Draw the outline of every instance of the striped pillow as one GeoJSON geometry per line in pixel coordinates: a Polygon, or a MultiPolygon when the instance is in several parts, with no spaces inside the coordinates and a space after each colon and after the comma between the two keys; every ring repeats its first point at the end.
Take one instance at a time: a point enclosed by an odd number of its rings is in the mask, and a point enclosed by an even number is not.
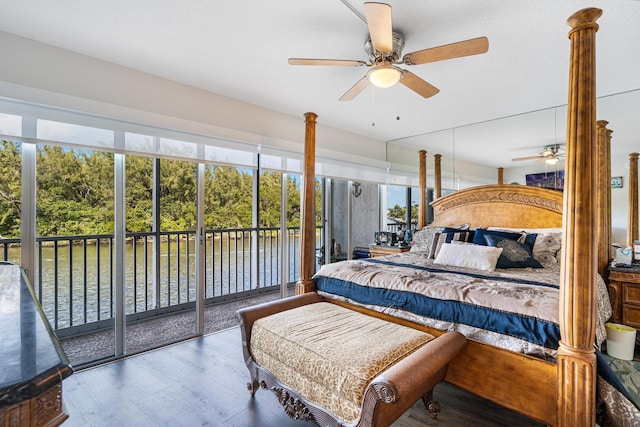
{"type": "Polygon", "coordinates": [[[436,234],[433,239],[432,244],[428,251],[428,258],[435,259],[440,251],[443,244],[450,243],[455,241],[468,243],[473,241],[474,234],[474,230],[451,228],[444,228],[441,232],[436,234]]]}

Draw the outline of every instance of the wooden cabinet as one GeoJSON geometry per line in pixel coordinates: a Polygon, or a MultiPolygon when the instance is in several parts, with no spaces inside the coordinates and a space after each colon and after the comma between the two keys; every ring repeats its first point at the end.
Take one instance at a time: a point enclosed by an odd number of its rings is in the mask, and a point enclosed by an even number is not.
{"type": "Polygon", "coordinates": [[[635,266],[630,268],[611,268],[609,276],[609,292],[613,309],[613,314],[612,318],[613,322],[627,325],[640,330],[640,267],[635,266]]]}
{"type": "Polygon", "coordinates": [[[410,247],[387,246],[385,245],[369,245],[370,255],[371,259],[372,258],[389,255],[399,253],[410,251],[410,247]]]}

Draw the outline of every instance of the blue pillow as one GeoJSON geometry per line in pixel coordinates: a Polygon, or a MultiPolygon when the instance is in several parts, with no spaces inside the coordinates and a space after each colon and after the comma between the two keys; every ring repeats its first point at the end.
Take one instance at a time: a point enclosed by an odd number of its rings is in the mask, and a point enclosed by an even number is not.
{"type": "Polygon", "coordinates": [[[496,264],[496,268],[524,268],[528,267],[539,268],[543,268],[542,264],[533,258],[531,248],[525,243],[521,243],[513,239],[490,234],[484,236],[488,246],[502,248],[503,250],[496,264]]]}
{"type": "MultiPolygon", "coordinates": [[[[519,240],[525,232],[511,232],[507,231],[491,230],[476,228],[473,238],[472,243],[486,246],[487,242],[484,236],[491,235],[506,238],[514,240],[519,240]]],[[[526,234],[524,242],[532,251],[537,236],[536,232],[531,234],[526,234]]]]}

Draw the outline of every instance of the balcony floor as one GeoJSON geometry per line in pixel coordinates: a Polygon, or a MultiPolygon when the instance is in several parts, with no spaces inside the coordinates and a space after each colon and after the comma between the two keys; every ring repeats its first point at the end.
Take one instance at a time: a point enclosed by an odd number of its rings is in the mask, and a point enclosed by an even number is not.
{"type": "MultiPolygon", "coordinates": [[[[126,354],[133,354],[190,338],[195,335],[195,314],[193,310],[170,314],[128,324],[126,328],[126,354]]],[[[75,367],[84,367],[113,357],[114,351],[114,329],[110,329],[59,340],[71,364],[75,367]]],[[[281,291],[275,290],[252,295],[248,297],[230,301],[220,302],[205,308],[205,335],[239,325],[235,313],[238,309],[278,299],[281,291]]],[[[296,287],[290,286],[288,290],[288,295],[294,295],[296,287]]]]}

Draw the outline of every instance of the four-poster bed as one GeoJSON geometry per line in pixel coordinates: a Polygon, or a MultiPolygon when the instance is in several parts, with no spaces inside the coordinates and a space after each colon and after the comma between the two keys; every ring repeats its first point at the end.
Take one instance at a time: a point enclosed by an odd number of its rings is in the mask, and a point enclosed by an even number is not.
{"type": "MultiPolygon", "coordinates": [[[[598,27],[595,22],[601,14],[601,9],[591,8],[577,12],[569,18],[571,49],[565,188],[563,206],[561,210],[559,195],[555,201],[551,213],[542,227],[563,227],[563,241],[560,304],[560,321],[561,339],[558,350],[557,364],[529,356],[505,351],[472,340],[464,352],[450,366],[445,380],[548,424],[574,426],[595,424],[595,402],[596,360],[593,345],[595,339],[597,250],[595,235],[597,210],[595,192],[597,181],[595,150],[596,136],[595,95],[595,34],[598,27]]],[[[297,287],[297,294],[314,291],[314,285],[310,277],[302,275],[297,287]]],[[[524,218],[515,216],[508,220],[513,222],[498,225],[517,227],[527,223],[524,218]]],[[[303,259],[313,257],[313,245],[302,242],[303,259]]],[[[438,210],[448,203],[445,197],[433,203],[437,218],[443,218],[438,210]]],[[[426,182],[422,174],[425,169],[420,167],[420,183],[426,182]]],[[[306,163],[314,163],[308,152],[305,157],[306,163]]],[[[312,200],[313,194],[304,194],[304,199],[312,200]]],[[[303,180],[310,181],[315,177],[308,174],[303,180]]],[[[425,153],[421,153],[420,162],[421,167],[425,153]]],[[[420,212],[427,211],[420,202],[420,212]]],[[[427,225],[419,219],[419,227],[427,225]]]]}
{"type": "MultiPolygon", "coordinates": [[[[522,300],[524,308],[499,307],[495,311],[507,313],[511,321],[531,324],[541,341],[530,345],[536,339],[518,338],[529,350],[506,349],[495,343],[504,340],[491,328],[485,343],[482,332],[476,337],[471,329],[467,347],[450,364],[444,380],[549,425],[570,426],[592,426],[596,420],[596,332],[607,316],[606,308],[598,307],[603,286],[599,286],[596,230],[607,226],[598,213],[598,205],[606,202],[608,196],[596,197],[599,188],[597,166],[608,161],[606,153],[595,156],[597,141],[595,109],[595,34],[601,10],[589,7],[569,17],[571,48],[570,77],[564,194],[546,189],[500,184],[463,190],[433,201],[436,227],[467,224],[467,229],[451,232],[466,237],[468,228],[493,226],[503,229],[528,229],[519,235],[520,245],[525,246],[527,239],[554,229],[561,238],[561,251],[557,248],[556,284],[513,277],[506,273],[498,273],[496,277],[466,271],[464,264],[452,273],[436,266],[439,256],[431,257],[414,251],[373,260],[356,260],[326,265],[312,278],[312,266],[314,254],[313,186],[305,183],[313,183],[314,146],[316,114],[306,113],[305,155],[300,279],[296,287],[296,294],[318,293],[326,300],[349,309],[440,336],[450,327],[456,328],[458,323],[441,321],[436,327],[422,321],[433,316],[429,313],[416,314],[404,308],[429,300],[436,309],[443,300],[421,283],[443,274],[446,280],[439,285],[442,290],[458,281],[471,288],[467,291],[482,300],[482,289],[506,301],[522,300]],[[397,307],[382,307],[370,297],[375,294],[412,296],[397,307]],[[428,272],[419,276],[400,257],[405,255],[425,261],[418,268],[428,272]],[[367,275],[372,271],[399,293],[391,294],[367,275]],[[556,335],[555,342],[540,332],[543,328],[556,335]],[[539,305],[545,309],[545,315],[528,310],[539,305]],[[401,284],[398,276],[408,276],[409,284],[401,284]],[[412,293],[411,286],[419,287],[421,291],[412,293]],[[348,276],[330,276],[332,271],[348,276]],[[507,288],[513,279],[514,292],[507,288]],[[355,289],[353,293],[345,294],[347,288],[355,289]],[[415,293],[431,292],[415,298],[415,293]],[[355,271],[345,269],[355,265],[355,271]]],[[[426,227],[426,151],[419,152],[420,177],[419,228],[426,227]]],[[[451,251],[455,245],[447,241],[440,248],[441,252],[451,251]]],[[[503,250],[486,249],[494,255],[493,266],[503,250]]],[[[482,312],[475,318],[493,317],[493,311],[482,312]]],[[[496,236],[489,236],[484,245],[490,244],[496,236]]],[[[438,156],[435,174],[440,174],[438,156]]],[[[500,333],[508,335],[513,331],[508,329],[500,333]]]]}

